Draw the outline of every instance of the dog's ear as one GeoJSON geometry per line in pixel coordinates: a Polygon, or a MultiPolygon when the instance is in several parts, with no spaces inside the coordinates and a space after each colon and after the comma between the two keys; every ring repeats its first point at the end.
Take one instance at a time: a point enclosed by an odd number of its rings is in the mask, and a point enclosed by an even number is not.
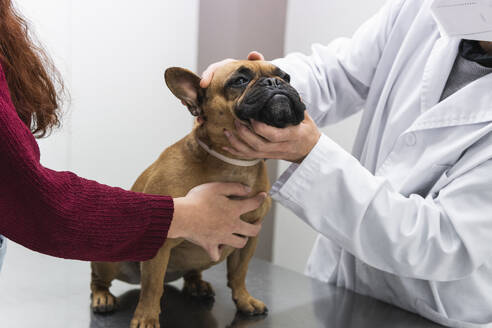
{"type": "Polygon", "coordinates": [[[170,67],[165,72],[165,80],[168,87],[175,96],[181,100],[183,104],[185,104],[193,116],[202,116],[202,110],[200,108],[204,90],[200,86],[200,77],[194,73],[186,69],[178,67],[170,67]]]}

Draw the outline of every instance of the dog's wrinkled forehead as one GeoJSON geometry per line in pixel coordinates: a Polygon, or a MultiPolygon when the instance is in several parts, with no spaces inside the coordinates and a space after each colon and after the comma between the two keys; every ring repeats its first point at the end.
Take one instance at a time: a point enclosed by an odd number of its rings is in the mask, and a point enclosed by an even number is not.
{"type": "Polygon", "coordinates": [[[252,61],[244,60],[242,61],[234,61],[222,66],[215,71],[210,87],[212,89],[218,91],[225,88],[232,83],[237,82],[241,83],[241,78],[245,79],[245,82],[254,80],[262,76],[277,76],[283,79],[287,74],[271,63],[266,61],[252,61]]]}

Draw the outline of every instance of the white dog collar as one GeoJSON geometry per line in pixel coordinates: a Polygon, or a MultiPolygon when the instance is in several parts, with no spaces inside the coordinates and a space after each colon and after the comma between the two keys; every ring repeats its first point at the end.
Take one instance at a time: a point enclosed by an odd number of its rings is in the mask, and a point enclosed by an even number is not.
{"type": "Polygon", "coordinates": [[[212,149],[207,145],[197,138],[196,139],[197,141],[200,146],[208,153],[214,157],[220,160],[229,164],[237,166],[248,167],[253,166],[257,164],[262,160],[258,159],[249,161],[230,158],[217,152],[212,149]]]}

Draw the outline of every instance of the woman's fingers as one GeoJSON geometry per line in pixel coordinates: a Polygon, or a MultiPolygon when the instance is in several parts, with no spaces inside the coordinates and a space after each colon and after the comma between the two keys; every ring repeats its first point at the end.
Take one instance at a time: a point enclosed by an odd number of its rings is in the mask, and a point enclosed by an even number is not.
{"type": "Polygon", "coordinates": [[[267,194],[264,192],[260,192],[254,197],[246,199],[240,201],[242,206],[241,205],[241,209],[240,214],[242,214],[255,210],[261,206],[261,205],[267,197],[267,194]]]}
{"type": "Polygon", "coordinates": [[[239,183],[219,182],[213,182],[215,183],[210,183],[219,194],[221,194],[225,196],[238,196],[242,197],[246,196],[251,192],[251,188],[248,186],[239,183]]]}
{"type": "Polygon", "coordinates": [[[206,251],[209,255],[212,261],[217,262],[220,260],[221,254],[221,249],[217,244],[216,246],[212,246],[205,248],[206,251]]]}
{"type": "Polygon", "coordinates": [[[261,229],[261,224],[251,224],[243,221],[239,219],[238,227],[236,233],[246,237],[254,237],[258,235],[261,229]]]}
{"type": "Polygon", "coordinates": [[[241,215],[259,208],[267,196],[265,192],[258,193],[253,198],[248,198],[252,191],[250,187],[237,183],[216,182],[199,185],[190,190],[186,196],[174,199],[175,210],[172,224],[167,235],[172,238],[183,238],[202,247],[209,255],[213,261],[218,261],[221,257],[221,245],[228,245],[238,248],[244,247],[249,237],[257,236],[261,228],[261,223],[251,224],[241,221],[241,215]],[[238,196],[243,199],[236,199],[225,196],[238,196]]]}
{"type": "Polygon", "coordinates": [[[246,244],[248,240],[248,238],[234,235],[231,235],[226,242],[226,244],[235,248],[243,248],[246,244]]]}
{"type": "Polygon", "coordinates": [[[249,53],[247,59],[250,60],[254,61],[257,60],[265,60],[264,56],[260,53],[256,51],[253,51],[249,53]]]}
{"type": "Polygon", "coordinates": [[[214,73],[218,68],[236,60],[229,58],[219,62],[209,65],[205,71],[203,72],[201,81],[200,82],[200,86],[201,88],[205,88],[209,86],[209,85],[212,80],[214,73]]]}

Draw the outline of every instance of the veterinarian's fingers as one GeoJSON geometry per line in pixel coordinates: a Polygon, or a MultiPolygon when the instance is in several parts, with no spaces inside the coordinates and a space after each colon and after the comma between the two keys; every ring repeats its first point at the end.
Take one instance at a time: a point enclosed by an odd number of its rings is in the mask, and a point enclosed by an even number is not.
{"type": "Polygon", "coordinates": [[[226,147],[222,147],[222,149],[228,152],[233,155],[234,155],[238,157],[259,158],[263,158],[263,156],[257,156],[252,153],[245,154],[235,150],[231,148],[226,147]]]}
{"type": "Polygon", "coordinates": [[[246,156],[246,157],[250,157],[253,158],[254,151],[242,141],[237,138],[234,134],[227,130],[225,130],[224,133],[228,139],[233,149],[246,156]]]}
{"type": "Polygon", "coordinates": [[[208,87],[211,81],[216,70],[220,67],[236,60],[229,58],[219,62],[211,64],[207,68],[202,74],[202,78],[200,82],[200,87],[204,88],[208,87]]]}
{"type": "MultiPolygon", "coordinates": [[[[281,155],[289,145],[288,146],[288,142],[271,142],[260,136],[256,134],[248,128],[240,123],[236,123],[242,126],[237,126],[238,134],[242,141],[248,146],[254,150],[254,152],[250,154],[249,153],[250,157],[259,158],[282,158],[281,155]]],[[[235,154],[238,156],[245,155],[243,154],[235,154]]]]}
{"type": "Polygon", "coordinates": [[[217,189],[219,193],[225,196],[246,196],[251,192],[251,188],[248,186],[238,183],[228,183],[222,182],[220,183],[213,183],[217,189]]]}
{"type": "Polygon", "coordinates": [[[272,142],[279,142],[286,141],[290,140],[294,130],[298,127],[296,126],[292,126],[284,128],[277,128],[258,121],[252,119],[251,122],[253,128],[256,133],[261,136],[272,142]]]}
{"type": "Polygon", "coordinates": [[[233,155],[240,157],[248,157],[262,159],[284,159],[288,157],[289,153],[285,153],[285,148],[289,146],[287,141],[280,143],[275,143],[267,144],[268,152],[257,152],[245,154],[237,151],[231,148],[226,147],[222,147],[222,149],[228,152],[233,155]]]}
{"type": "Polygon", "coordinates": [[[239,122],[240,121],[235,120],[235,126],[240,138],[250,147],[254,150],[257,151],[261,150],[265,151],[267,147],[266,144],[266,140],[253,132],[247,127],[239,122]]]}
{"type": "Polygon", "coordinates": [[[239,234],[248,237],[254,237],[258,235],[261,229],[261,223],[259,224],[251,224],[241,220],[238,224],[238,231],[235,232],[239,234]]]}
{"type": "Polygon", "coordinates": [[[267,194],[264,192],[260,192],[255,196],[251,198],[245,199],[240,201],[242,204],[241,210],[240,214],[242,214],[255,210],[261,206],[264,201],[267,197],[267,194]]]}
{"type": "Polygon", "coordinates": [[[253,51],[249,53],[247,59],[250,60],[254,61],[259,60],[265,60],[264,56],[260,53],[256,51],[253,51]]]}

